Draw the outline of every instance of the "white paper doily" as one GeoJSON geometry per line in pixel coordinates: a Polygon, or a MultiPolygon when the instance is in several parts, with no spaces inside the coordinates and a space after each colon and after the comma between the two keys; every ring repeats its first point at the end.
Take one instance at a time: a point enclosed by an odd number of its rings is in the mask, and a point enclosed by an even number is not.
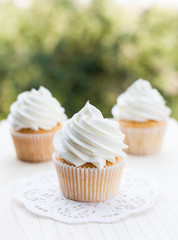
{"type": "Polygon", "coordinates": [[[120,192],[116,198],[98,203],[92,203],[78,202],[70,200],[66,198],[61,194],[59,189],[57,176],[55,171],[50,172],[40,173],[32,176],[28,178],[23,178],[18,181],[16,190],[14,194],[15,199],[23,203],[26,208],[36,214],[52,218],[59,221],[67,223],[101,222],[113,222],[125,217],[131,214],[141,212],[153,206],[155,202],[157,194],[157,190],[153,186],[150,181],[144,178],[132,174],[128,172],[126,173],[124,172],[121,185],[120,192]]]}

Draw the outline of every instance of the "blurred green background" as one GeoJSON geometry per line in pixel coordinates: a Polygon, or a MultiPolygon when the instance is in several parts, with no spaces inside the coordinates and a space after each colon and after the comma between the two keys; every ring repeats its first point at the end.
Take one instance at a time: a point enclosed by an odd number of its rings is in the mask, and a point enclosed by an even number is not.
{"type": "Polygon", "coordinates": [[[105,117],[111,117],[111,107],[115,104],[117,96],[127,88],[132,82],[141,77],[150,81],[164,96],[168,106],[172,107],[172,117],[178,119],[178,10],[151,8],[140,11],[124,8],[109,1],[94,0],[87,4],[82,4],[76,1],[64,0],[35,0],[31,6],[25,9],[15,6],[13,2],[0,2],[0,120],[8,115],[10,106],[20,92],[33,88],[37,88],[41,85],[47,87],[66,109],[66,114],[70,117],[84,105],[87,99],[102,111],[105,117]]]}

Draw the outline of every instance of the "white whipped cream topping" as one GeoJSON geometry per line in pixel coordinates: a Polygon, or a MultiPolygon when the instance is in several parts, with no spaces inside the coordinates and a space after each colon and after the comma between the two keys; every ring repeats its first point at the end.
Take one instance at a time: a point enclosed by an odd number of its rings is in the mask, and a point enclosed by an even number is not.
{"type": "Polygon", "coordinates": [[[113,121],[115,120],[104,119],[102,113],[96,108],[88,102],[87,102],[85,106],[69,120],[63,125],[63,129],[56,134],[53,141],[55,152],[58,157],[65,159],[66,162],[73,164],[78,167],[83,165],[88,162],[101,169],[106,165],[106,160],[115,163],[116,159],[114,158],[125,156],[122,149],[127,147],[123,142],[125,135],[121,131],[117,122],[113,121]]]}
{"type": "Polygon", "coordinates": [[[62,108],[60,104],[52,95],[49,90],[41,86],[39,90],[33,89],[30,91],[26,91],[18,95],[17,100],[11,105],[10,109],[10,113],[8,117],[8,120],[10,124],[14,129],[19,130],[25,128],[29,128],[34,130],[38,130],[40,128],[45,130],[49,130],[56,126],[58,123],[62,123],[66,120],[66,116],[64,112],[64,108],[62,108]]]}
{"type": "Polygon", "coordinates": [[[114,118],[114,119],[118,119],[134,121],[142,122],[147,120],[164,121],[168,118],[171,112],[170,108],[167,107],[163,98],[157,90],[152,88],[151,84],[147,81],[147,80],[139,79],[133,83],[126,91],[117,98],[117,103],[112,109],[112,114],[114,118]]]}

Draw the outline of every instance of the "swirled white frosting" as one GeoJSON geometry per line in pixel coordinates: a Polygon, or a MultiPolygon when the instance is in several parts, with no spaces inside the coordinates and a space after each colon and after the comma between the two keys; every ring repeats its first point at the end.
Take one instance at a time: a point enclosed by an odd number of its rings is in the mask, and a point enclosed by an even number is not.
{"type": "Polygon", "coordinates": [[[170,108],[167,107],[163,98],[157,90],[152,88],[151,84],[147,81],[147,80],[139,79],[133,83],[126,91],[117,98],[117,103],[112,109],[112,114],[114,118],[114,119],[118,119],[134,121],[142,122],[147,120],[164,121],[168,118],[171,112],[170,108]]]}
{"type": "Polygon", "coordinates": [[[88,162],[101,169],[106,165],[106,160],[113,163],[116,161],[115,157],[125,156],[122,149],[128,147],[122,142],[125,136],[120,130],[118,124],[114,120],[104,119],[102,113],[96,108],[88,102],[87,102],[85,106],[69,120],[64,124],[63,129],[56,134],[53,141],[55,152],[58,157],[65,159],[68,163],[72,163],[76,166],[81,166],[88,162]]]}
{"type": "Polygon", "coordinates": [[[11,105],[10,109],[10,113],[8,117],[8,120],[10,124],[14,129],[19,130],[25,128],[29,128],[34,130],[38,130],[40,128],[45,130],[49,130],[56,126],[58,123],[62,123],[66,120],[66,116],[64,112],[64,108],[62,108],[60,104],[52,95],[49,90],[41,86],[39,90],[33,89],[30,91],[26,91],[18,95],[17,100],[11,105]]]}

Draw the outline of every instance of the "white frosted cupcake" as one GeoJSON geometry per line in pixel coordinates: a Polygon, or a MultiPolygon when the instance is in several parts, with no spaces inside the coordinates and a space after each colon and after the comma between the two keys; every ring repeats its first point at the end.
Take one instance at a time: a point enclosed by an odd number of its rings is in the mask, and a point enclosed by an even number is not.
{"type": "Polygon", "coordinates": [[[171,111],[165,104],[165,102],[163,98],[157,90],[152,88],[150,83],[147,80],[139,79],[132,84],[126,91],[117,98],[117,103],[112,109],[112,114],[115,120],[119,121],[120,129],[126,134],[125,142],[128,146],[127,152],[131,154],[142,155],[152,154],[159,152],[161,147],[166,125],[168,119],[171,111]]]}
{"type": "Polygon", "coordinates": [[[121,149],[127,146],[123,143],[124,135],[119,129],[118,124],[112,120],[104,119],[100,111],[96,108],[87,102],[83,109],[77,113],[69,120],[64,124],[63,129],[56,134],[54,138],[54,146],[55,152],[53,157],[57,172],[60,186],[60,188],[64,196],[71,199],[79,201],[86,201],[88,202],[105,200],[116,196],[119,187],[121,175],[125,161],[125,155],[121,149]]]}
{"type": "Polygon", "coordinates": [[[66,116],[63,109],[60,104],[52,95],[49,90],[43,87],[40,87],[39,90],[32,89],[31,91],[27,91],[22,93],[17,96],[17,101],[12,104],[10,108],[10,113],[8,117],[8,121],[12,127],[11,132],[12,137],[15,145],[16,151],[18,158],[25,161],[38,162],[44,161],[51,160],[51,156],[54,150],[52,142],[54,136],[57,131],[61,128],[62,124],[66,119],[66,116]]]}

